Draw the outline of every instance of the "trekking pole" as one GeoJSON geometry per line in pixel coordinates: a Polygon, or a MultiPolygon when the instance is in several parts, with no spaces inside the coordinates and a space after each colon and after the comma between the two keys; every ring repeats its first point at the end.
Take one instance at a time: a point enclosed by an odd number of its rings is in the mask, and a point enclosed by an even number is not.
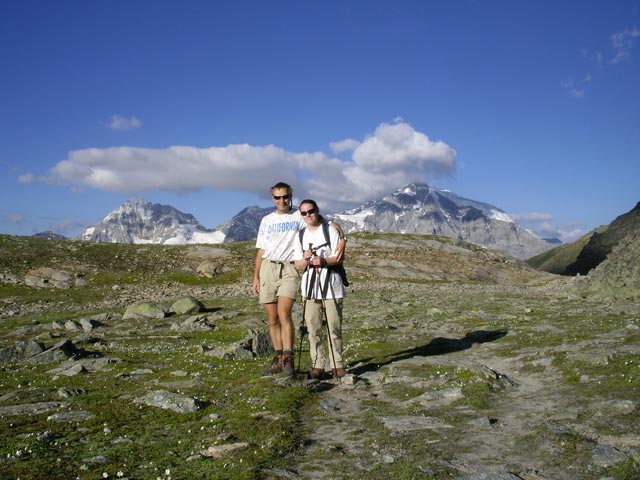
{"type": "Polygon", "coordinates": [[[302,349],[303,341],[304,337],[307,332],[306,322],[305,317],[306,308],[306,304],[308,300],[309,278],[309,267],[310,263],[308,258],[307,263],[305,270],[307,274],[307,281],[306,296],[303,295],[303,302],[302,319],[299,330],[300,330],[300,337],[298,355],[298,371],[300,371],[301,363],[302,349]]]}
{"type": "MultiPolygon", "coordinates": [[[[329,287],[331,291],[332,296],[334,303],[335,308],[336,306],[336,315],[338,312],[338,304],[337,300],[335,296],[335,292],[333,286],[331,282],[329,282],[329,287]]],[[[331,349],[332,357],[333,355],[334,369],[336,369],[337,370],[333,348],[332,342],[331,340],[330,333],[328,330],[329,338],[329,344],[331,349]]],[[[328,269],[328,274],[331,273],[328,269]]],[[[341,324],[340,327],[341,329],[341,324]]]]}

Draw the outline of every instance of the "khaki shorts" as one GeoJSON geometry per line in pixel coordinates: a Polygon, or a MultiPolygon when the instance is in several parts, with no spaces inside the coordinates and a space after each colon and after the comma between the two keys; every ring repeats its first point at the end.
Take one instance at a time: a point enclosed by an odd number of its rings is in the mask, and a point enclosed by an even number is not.
{"type": "Polygon", "coordinates": [[[291,263],[273,262],[267,259],[263,259],[260,268],[260,284],[259,303],[273,303],[281,296],[296,299],[300,288],[300,274],[291,263]]]}

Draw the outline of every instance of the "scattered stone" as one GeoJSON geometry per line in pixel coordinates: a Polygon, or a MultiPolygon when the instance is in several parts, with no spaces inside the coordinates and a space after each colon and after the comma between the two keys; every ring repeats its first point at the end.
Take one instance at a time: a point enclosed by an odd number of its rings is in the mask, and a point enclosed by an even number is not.
{"type": "Polygon", "coordinates": [[[85,411],[71,411],[67,412],[61,412],[51,415],[47,419],[48,421],[65,422],[81,422],[89,420],[95,417],[95,415],[89,412],[85,411]]]}
{"type": "Polygon", "coordinates": [[[202,331],[209,331],[215,329],[215,325],[209,323],[209,315],[196,315],[188,318],[181,323],[173,323],[170,328],[173,331],[189,332],[202,331]]]}
{"type": "Polygon", "coordinates": [[[64,325],[64,329],[71,331],[77,331],[82,330],[82,329],[81,325],[77,322],[73,320],[67,320],[64,325]]]}
{"type": "Polygon", "coordinates": [[[627,455],[616,448],[609,445],[597,445],[592,452],[592,457],[594,464],[606,468],[624,462],[628,459],[627,455]]]}
{"type": "Polygon", "coordinates": [[[74,281],[73,277],[69,272],[62,270],[58,270],[47,267],[43,267],[37,269],[31,270],[25,275],[24,280],[25,284],[30,286],[42,288],[56,288],[67,289],[71,287],[74,281]]]}
{"type": "Polygon", "coordinates": [[[156,319],[161,319],[165,318],[168,312],[167,308],[155,302],[147,302],[132,305],[127,308],[122,318],[123,320],[134,319],[145,319],[149,318],[156,319]]]}
{"type": "Polygon", "coordinates": [[[237,442],[239,443],[228,444],[217,446],[211,446],[206,449],[201,451],[200,454],[205,457],[217,459],[222,458],[231,454],[237,451],[242,450],[248,447],[248,443],[244,442],[237,442]]]}
{"type": "Polygon", "coordinates": [[[99,465],[104,464],[107,462],[107,458],[104,456],[101,455],[97,456],[85,459],[82,459],[82,462],[86,464],[95,465],[99,465]]]}
{"type": "Polygon", "coordinates": [[[31,404],[27,404],[7,406],[0,407],[0,417],[22,415],[30,415],[42,413],[67,406],[65,402],[52,402],[40,402],[31,404]]]}
{"type": "Polygon", "coordinates": [[[20,279],[16,276],[11,274],[7,274],[3,273],[4,274],[0,274],[0,279],[3,283],[16,284],[20,283],[20,279]]]}
{"type": "Polygon", "coordinates": [[[179,413],[189,413],[197,411],[201,408],[201,403],[195,399],[186,395],[179,394],[162,390],[156,390],[146,394],[142,397],[134,399],[134,402],[169,410],[179,413]]]}
{"type": "MultiPolygon", "coordinates": [[[[196,268],[196,272],[199,274],[208,278],[212,278],[226,271],[230,270],[224,262],[220,261],[204,260],[196,268]]],[[[225,251],[225,256],[227,253],[225,251]]]]}
{"type": "Polygon", "coordinates": [[[79,321],[80,327],[81,327],[83,331],[88,332],[92,331],[93,329],[98,327],[102,325],[101,323],[93,319],[89,318],[83,318],[79,321]]]}
{"type": "Polygon", "coordinates": [[[57,343],[48,349],[28,359],[28,363],[42,364],[65,360],[72,357],[78,356],[80,352],[70,340],[64,340],[57,343]]]}
{"type": "Polygon", "coordinates": [[[81,388],[77,389],[75,388],[59,388],[57,391],[59,397],[67,399],[73,397],[81,395],[86,393],[86,390],[81,388]]]}
{"type": "Polygon", "coordinates": [[[419,403],[426,407],[438,407],[450,404],[456,401],[463,399],[464,395],[461,388],[457,387],[453,387],[440,390],[426,392],[419,396],[411,399],[406,403],[419,403]]]}
{"type": "Polygon", "coordinates": [[[13,346],[0,349],[0,363],[13,363],[20,362],[37,355],[41,353],[45,350],[43,345],[39,342],[30,340],[16,342],[13,346]]]}
{"type": "Polygon", "coordinates": [[[49,442],[53,441],[56,437],[51,431],[47,431],[37,436],[37,440],[43,442],[49,442]]]}
{"type": "Polygon", "coordinates": [[[195,298],[191,296],[185,296],[175,301],[170,307],[170,311],[179,314],[192,314],[201,312],[205,310],[205,308],[203,304],[195,298]]]}
{"type": "Polygon", "coordinates": [[[66,376],[69,377],[81,374],[86,373],[88,372],[84,365],[80,364],[76,364],[68,368],[54,372],[58,375],[66,376]]]}

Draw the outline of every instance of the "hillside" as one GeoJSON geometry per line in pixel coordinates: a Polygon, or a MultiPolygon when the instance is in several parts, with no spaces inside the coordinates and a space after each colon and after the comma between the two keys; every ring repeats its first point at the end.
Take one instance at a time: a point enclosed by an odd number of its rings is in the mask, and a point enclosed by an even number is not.
{"type": "MultiPolygon", "coordinates": [[[[341,380],[307,381],[308,345],[296,338],[296,348],[302,347],[297,376],[260,377],[260,371],[269,359],[264,343],[266,324],[263,310],[249,291],[255,250],[252,242],[181,246],[90,243],[0,235],[0,436],[2,477],[27,479],[108,478],[149,479],[223,478],[228,479],[427,479],[590,480],[594,478],[635,479],[640,475],[638,398],[640,309],[632,303],[583,293],[575,279],[541,272],[514,258],[446,237],[390,234],[349,234],[346,266],[351,283],[345,303],[344,340],[348,374],[341,380]],[[189,297],[201,304],[191,313],[177,306],[189,297]],[[45,280],[40,288],[27,285],[26,278],[45,280]]],[[[597,270],[606,279],[616,266],[603,262],[597,270]]],[[[298,302],[293,313],[298,326],[303,309],[298,302]]],[[[622,242],[614,251],[628,248],[622,242]]]]}
{"type": "Polygon", "coordinates": [[[632,210],[616,218],[608,225],[600,227],[570,244],[563,244],[527,260],[528,264],[540,270],[563,275],[586,275],[603,262],[614,249],[623,239],[636,237],[640,231],[640,201],[632,210]]]}

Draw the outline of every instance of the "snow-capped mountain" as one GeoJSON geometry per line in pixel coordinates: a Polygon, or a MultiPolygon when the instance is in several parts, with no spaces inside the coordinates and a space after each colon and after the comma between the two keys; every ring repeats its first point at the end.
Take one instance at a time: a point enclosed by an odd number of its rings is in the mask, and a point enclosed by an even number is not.
{"type": "Polygon", "coordinates": [[[110,213],[98,224],[87,228],[80,234],[79,239],[89,241],[108,243],[131,243],[184,244],[209,243],[222,243],[225,239],[225,235],[222,231],[207,229],[200,224],[193,215],[181,212],[170,206],[151,203],[141,199],[133,199],[127,201],[110,213]]]}
{"type": "MultiPolygon", "coordinates": [[[[502,210],[492,205],[464,198],[448,191],[436,189],[423,184],[411,184],[379,200],[370,202],[351,210],[327,216],[336,219],[347,233],[362,231],[389,233],[410,233],[444,235],[504,252],[519,258],[528,258],[551,248],[550,244],[519,225],[502,210]]],[[[260,222],[263,216],[272,211],[274,207],[262,208],[255,206],[245,208],[224,224],[214,229],[207,229],[200,224],[193,215],[183,213],[170,206],[150,203],[136,198],[126,202],[108,215],[98,224],[88,228],[78,237],[83,240],[114,243],[148,243],[175,244],[216,243],[252,240],[256,238],[260,222]]]]}
{"type": "Polygon", "coordinates": [[[63,235],[58,234],[48,230],[47,231],[39,232],[32,235],[32,237],[43,239],[52,240],[67,240],[67,237],[63,235]]]}
{"type": "Polygon", "coordinates": [[[430,187],[424,184],[410,184],[379,200],[370,202],[356,208],[333,216],[347,233],[359,231],[398,233],[411,233],[441,235],[456,238],[510,254],[519,258],[528,258],[551,248],[551,245],[519,225],[502,210],[491,205],[461,197],[451,192],[430,187]]]}

